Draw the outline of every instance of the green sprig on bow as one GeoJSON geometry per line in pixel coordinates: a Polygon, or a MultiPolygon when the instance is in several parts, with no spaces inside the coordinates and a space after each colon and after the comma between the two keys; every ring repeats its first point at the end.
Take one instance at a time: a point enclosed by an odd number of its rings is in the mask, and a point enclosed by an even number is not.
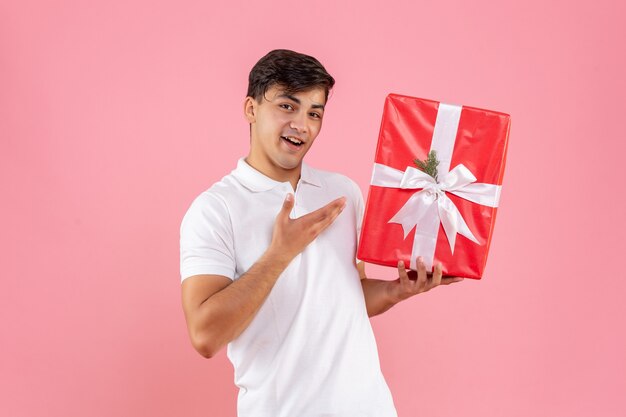
{"type": "Polygon", "coordinates": [[[435,181],[438,181],[437,175],[437,171],[438,165],[440,161],[437,159],[435,150],[431,150],[428,155],[426,160],[423,161],[415,158],[414,162],[418,168],[435,179],[435,181]]]}

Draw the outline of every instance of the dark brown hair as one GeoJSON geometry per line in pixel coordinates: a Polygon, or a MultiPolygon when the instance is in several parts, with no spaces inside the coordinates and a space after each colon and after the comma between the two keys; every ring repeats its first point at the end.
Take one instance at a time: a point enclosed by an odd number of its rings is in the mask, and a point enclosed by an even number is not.
{"type": "Polygon", "coordinates": [[[274,85],[278,85],[284,88],[286,93],[290,94],[307,90],[318,87],[324,88],[326,101],[328,98],[328,94],[334,85],[335,81],[316,58],[290,50],[282,49],[277,49],[268,53],[256,63],[250,72],[247,95],[258,101],[264,96],[266,91],[274,85]]]}

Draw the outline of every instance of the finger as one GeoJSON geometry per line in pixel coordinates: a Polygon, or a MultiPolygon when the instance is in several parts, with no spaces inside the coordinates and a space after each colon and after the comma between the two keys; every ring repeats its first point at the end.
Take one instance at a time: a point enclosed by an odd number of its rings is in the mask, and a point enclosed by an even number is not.
{"type": "Polygon", "coordinates": [[[433,288],[441,284],[442,278],[442,265],[440,262],[435,265],[435,269],[432,278],[431,284],[431,288],[433,288]]]}
{"type": "Polygon", "coordinates": [[[311,226],[314,231],[316,236],[320,234],[327,228],[332,224],[337,217],[339,213],[334,213],[326,217],[315,224],[311,226]]]}
{"type": "Polygon", "coordinates": [[[427,280],[427,273],[425,265],[422,257],[421,256],[417,258],[417,271],[418,275],[417,280],[417,285],[420,290],[424,288],[426,286],[427,280]]]}
{"type": "Polygon", "coordinates": [[[337,215],[342,211],[346,204],[346,200],[345,197],[341,197],[306,215],[300,217],[302,221],[307,222],[314,223],[323,221],[332,216],[336,211],[337,215]]]}
{"type": "Polygon", "coordinates": [[[342,209],[346,204],[346,199],[345,197],[341,197],[334,200],[322,207],[318,209],[311,213],[312,214],[327,212],[331,212],[337,209],[342,209]]]}
{"type": "Polygon", "coordinates": [[[341,197],[331,202],[322,208],[318,209],[325,220],[332,216],[331,224],[334,219],[334,217],[338,216],[342,212],[345,207],[347,203],[345,197],[341,197]]]}
{"type": "Polygon", "coordinates": [[[343,209],[344,208],[340,208],[339,210],[331,214],[331,216],[324,221],[324,229],[334,222],[341,213],[343,209]]]}
{"type": "Polygon", "coordinates": [[[280,217],[286,219],[288,219],[294,205],[294,198],[293,194],[289,193],[288,193],[284,201],[281,209],[278,215],[280,217]]]}
{"type": "Polygon", "coordinates": [[[346,205],[345,198],[341,198],[318,210],[323,210],[319,216],[319,217],[310,219],[314,223],[318,223],[319,231],[320,233],[327,227],[334,222],[334,221],[344,209],[346,205]]]}
{"type": "Polygon", "coordinates": [[[332,224],[339,215],[343,209],[342,207],[323,217],[316,220],[314,219],[305,219],[304,221],[306,225],[305,227],[310,231],[312,237],[315,238],[323,232],[327,228],[332,224]]]}
{"type": "Polygon", "coordinates": [[[398,262],[398,271],[400,282],[403,286],[410,285],[410,281],[406,270],[404,261],[400,260],[398,262]]]}

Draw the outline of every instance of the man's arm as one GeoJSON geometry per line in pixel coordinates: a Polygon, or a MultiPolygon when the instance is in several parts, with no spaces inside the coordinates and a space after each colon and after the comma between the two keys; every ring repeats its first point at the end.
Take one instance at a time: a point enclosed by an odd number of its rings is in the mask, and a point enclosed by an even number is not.
{"type": "Polygon", "coordinates": [[[367,309],[368,316],[372,317],[388,310],[399,302],[417,294],[425,292],[441,284],[446,285],[464,280],[460,277],[442,277],[442,267],[441,263],[435,264],[435,270],[433,274],[427,274],[422,258],[418,257],[417,261],[418,271],[406,271],[403,260],[398,262],[398,272],[399,276],[396,280],[390,281],[371,279],[366,277],[364,263],[360,261],[357,265],[361,279],[362,286],[367,309]]]}
{"type": "Polygon", "coordinates": [[[340,198],[317,210],[297,219],[290,219],[289,214],[293,206],[293,195],[289,194],[276,218],[271,242],[269,248],[253,266],[235,282],[226,277],[217,275],[199,275],[190,277],[184,280],[182,286],[182,302],[190,338],[195,349],[203,356],[209,358],[213,356],[226,344],[240,335],[250,323],[267,297],[280,275],[297,255],[327,227],[332,223],[345,207],[345,198],[340,198]]]}

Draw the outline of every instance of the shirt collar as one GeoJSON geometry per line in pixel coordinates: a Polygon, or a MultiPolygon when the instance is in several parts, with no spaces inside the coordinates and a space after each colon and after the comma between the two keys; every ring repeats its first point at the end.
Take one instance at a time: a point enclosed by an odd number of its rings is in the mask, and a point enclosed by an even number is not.
{"type": "MultiPolygon", "coordinates": [[[[254,192],[258,192],[267,191],[285,183],[274,180],[268,177],[251,166],[246,162],[244,158],[239,158],[236,169],[232,171],[232,175],[244,186],[254,192]]],[[[321,182],[318,175],[313,169],[303,162],[301,170],[301,181],[321,188],[321,182]]]]}

